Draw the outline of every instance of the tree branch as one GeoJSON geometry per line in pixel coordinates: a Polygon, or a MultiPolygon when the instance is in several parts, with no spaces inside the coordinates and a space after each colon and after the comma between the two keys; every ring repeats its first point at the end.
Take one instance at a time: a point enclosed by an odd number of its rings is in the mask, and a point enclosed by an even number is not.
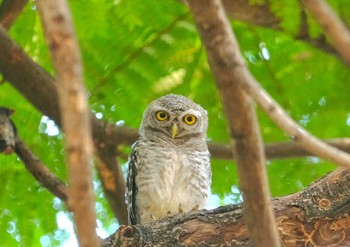
{"type": "MultiPolygon", "coordinates": [[[[266,158],[270,160],[276,159],[291,158],[299,157],[312,156],[310,152],[306,151],[294,142],[276,142],[274,143],[266,143],[264,148],[265,152],[266,158]]],[[[221,159],[228,160],[236,158],[232,153],[232,149],[230,145],[226,144],[214,143],[210,143],[208,144],[211,155],[214,159],[221,159]]],[[[331,146],[332,146],[348,153],[350,153],[350,138],[339,138],[335,139],[321,140],[324,142],[331,146]]]]}
{"type": "MultiPolygon", "coordinates": [[[[263,4],[259,3],[254,4],[250,1],[246,0],[223,0],[224,7],[227,14],[230,18],[240,20],[252,25],[260,26],[274,29],[278,31],[283,31],[281,25],[281,19],[274,14],[270,9],[267,3],[263,4]]],[[[295,36],[294,38],[301,40],[306,43],[310,44],[310,45],[326,52],[335,56],[341,60],[342,59],[332,46],[327,43],[323,37],[316,39],[310,37],[308,30],[301,29],[299,34],[296,35],[292,34],[291,35],[295,36]]]]}
{"type": "Polygon", "coordinates": [[[68,181],[69,189],[68,205],[73,212],[73,217],[76,228],[77,237],[80,246],[99,246],[100,241],[96,234],[96,218],[91,168],[92,144],[90,118],[83,81],[83,77],[81,61],[78,44],[73,26],[69,9],[67,2],[58,0],[54,1],[38,0],[37,5],[47,41],[52,56],[53,62],[57,76],[57,84],[59,89],[59,95],[60,111],[62,118],[62,124],[65,135],[66,157],[67,156],[69,177],[68,181]]]}
{"type": "Polygon", "coordinates": [[[349,66],[350,64],[350,32],[346,26],[339,17],[338,17],[327,3],[326,1],[322,0],[302,0],[303,4],[319,23],[324,30],[325,33],[329,36],[332,41],[335,48],[338,52],[341,57],[346,61],[349,66]]]}
{"type": "Polygon", "coordinates": [[[17,17],[22,11],[26,4],[27,4],[28,0],[4,0],[1,5],[0,8],[0,23],[5,29],[9,30],[12,24],[17,17]]]}
{"type": "MultiPolygon", "coordinates": [[[[17,45],[13,42],[4,29],[0,28],[0,71],[5,79],[7,80],[20,92],[39,110],[45,115],[50,117],[56,124],[61,125],[61,119],[59,113],[57,88],[52,77],[36,63],[17,45]]],[[[138,130],[125,127],[118,127],[112,124],[108,124],[104,121],[98,120],[91,114],[92,128],[95,148],[104,147],[106,143],[116,145],[124,144],[131,145],[138,137],[138,130]]],[[[309,156],[313,154],[309,152],[305,151],[293,142],[276,143],[266,144],[265,149],[266,155],[268,159],[309,156]]],[[[229,145],[214,143],[209,143],[209,148],[213,158],[222,159],[233,159],[232,149],[229,145]]],[[[344,139],[324,140],[329,144],[339,148],[350,153],[350,143],[348,138],[342,138],[344,139]]],[[[125,186],[115,185],[115,195],[124,195],[125,186]]],[[[119,165],[115,164],[114,167],[119,170],[118,173],[122,173],[119,165]]],[[[124,201],[124,196],[114,199],[117,201],[124,201]]],[[[123,211],[126,215],[125,205],[117,211],[123,211]]],[[[116,176],[113,181],[119,181],[116,176]]],[[[118,218],[119,222],[123,220],[118,218]]]]}
{"type": "MultiPolygon", "coordinates": [[[[56,85],[53,78],[41,67],[36,63],[17,45],[13,42],[4,29],[0,27],[0,70],[4,78],[7,80],[20,92],[39,110],[45,115],[50,117],[56,124],[61,125],[61,117],[59,113],[57,85],[56,85]]],[[[97,150],[101,147],[105,146],[107,141],[109,140],[108,145],[117,145],[118,141],[118,135],[123,137],[124,130],[117,128],[113,125],[108,125],[106,122],[95,119],[94,115],[90,114],[95,149],[97,150]],[[116,133],[117,138],[110,138],[116,133]]],[[[114,177],[114,181],[116,181],[115,191],[115,195],[124,195],[119,198],[115,198],[115,200],[124,202],[125,184],[124,186],[125,181],[118,181],[118,177],[114,177]],[[123,186],[118,185],[123,183],[123,186]]],[[[121,175],[121,168],[115,162],[114,166],[118,171],[121,175]]],[[[126,214],[126,209],[124,205],[118,210],[126,214]]],[[[125,131],[126,134],[133,132],[137,135],[136,130],[125,131]]],[[[118,218],[119,222],[123,222],[123,219],[118,218]]],[[[104,153],[104,154],[113,156],[113,154],[104,153]]]]}
{"type": "Polygon", "coordinates": [[[18,156],[23,162],[28,171],[32,174],[35,179],[40,182],[41,185],[49,190],[53,194],[59,198],[66,203],[67,201],[67,188],[64,182],[63,182],[53,174],[50,171],[47,166],[42,163],[25,145],[21,139],[18,136],[16,139],[15,151],[18,156]]]}
{"type": "MultiPolygon", "coordinates": [[[[270,160],[274,159],[289,158],[300,157],[313,156],[313,154],[305,150],[298,145],[294,142],[286,141],[287,142],[282,142],[266,143],[264,148],[265,152],[266,158],[270,160]]],[[[138,136],[138,130],[136,129],[125,127],[118,127],[114,125],[108,125],[108,134],[109,132],[108,141],[120,145],[126,145],[130,146],[137,140],[138,136]]],[[[209,142],[208,147],[212,158],[215,159],[231,160],[235,159],[235,155],[233,154],[231,145],[227,144],[220,143],[214,142],[209,142]]],[[[332,146],[346,152],[350,153],[350,138],[336,138],[334,139],[327,139],[321,140],[324,142],[331,146],[332,146]]]]}
{"type": "MultiPolygon", "coordinates": [[[[239,78],[237,78],[237,82],[262,108],[270,118],[274,121],[276,125],[286,133],[301,147],[313,155],[330,161],[341,166],[350,167],[350,155],[323,142],[319,140],[293,121],[290,117],[278,104],[260,85],[251,74],[243,61],[239,62],[235,69],[239,72],[231,71],[231,79],[235,73],[239,73],[239,78]]],[[[228,55],[228,50],[222,49],[218,54],[221,56],[225,56],[226,61],[230,61],[233,55],[228,55]]]]}
{"type": "MultiPolygon", "coordinates": [[[[276,223],[284,247],[314,246],[345,247],[350,245],[350,217],[348,213],[350,209],[350,170],[340,168],[312,184],[302,191],[291,195],[274,199],[272,203],[276,217],[276,223]]],[[[122,227],[102,242],[104,247],[131,246],[214,246],[249,247],[254,246],[249,238],[246,225],[243,217],[244,211],[241,204],[237,205],[230,205],[211,210],[203,210],[192,213],[181,214],[143,225],[127,226],[122,227]]]]}
{"type": "Polygon", "coordinates": [[[128,224],[128,218],[127,211],[124,198],[125,196],[125,191],[117,188],[125,188],[124,176],[121,170],[122,169],[118,169],[119,165],[116,161],[117,159],[117,149],[115,145],[105,145],[100,147],[98,151],[98,157],[100,157],[97,162],[97,167],[102,184],[105,195],[108,200],[112,210],[116,216],[120,224],[128,224]]]}
{"type": "Polygon", "coordinates": [[[291,137],[294,142],[309,153],[344,167],[350,167],[350,155],[321,141],[312,135],[294,121],[283,109],[260,85],[250,73],[247,67],[243,63],[240,67],[242,78],[238,82],[243,89],[255,100],[278,127],[291,137]]]}
{"type": "Polygon", "coordinates": [[[240,183],[240,188],[243,192],[245,213],[244,216],[248,229],[250,237],[255,246],[280,246],[279,238],[274,220],[272,209],[270,205],[270,195],[267,176],[265,168],[265,160],[260,132],[255,112],[251,100],[239,86],[236,81],[241,79],[240,71],[236,68],[245,62],[240,53],[238,45],[225,14],[220,0],[209,0],[203,1],[187,0],[206,50],[209,64],[212,70],[222,97],[223,105],[227,116],[236,159],[240,183]]]}

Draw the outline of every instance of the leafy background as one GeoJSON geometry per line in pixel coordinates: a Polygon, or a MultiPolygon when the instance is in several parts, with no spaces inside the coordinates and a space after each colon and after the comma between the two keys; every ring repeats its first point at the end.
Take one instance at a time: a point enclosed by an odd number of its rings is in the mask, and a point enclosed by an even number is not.
{"type": "MultiPolygon", "coordinates": [[[[165,1],[150,0],[146,1],[107,0],[69,1],[80,44],[84,65],[86,86],[88,90],[90,108],[98,117],[110,122],[138,128],[144,108],[154,99],[171,92],[184,95],[201,104],[208,112],[210,121],[208,136],[210,141],[229,143],[229,138],[224,115],[216,86],[206,60],[206,56],[191,17],[186,6],[175,0],[165,1]]],[[[294,119],[311,132],[321,138],[347,137],[350,129],[350,104],[349,95],[350,71],[339,59],[294,38],[299,26],[301,8],[297,0],[285,2],[272,0],[269,7],[282,21],[282,29],[278,31],[254,26],[238,21],[231,22],[240,44],[241,50],[251,71],[264,87],[286,110],[294,119]]],[[[60,201],[39,185],[27,171],[15,155],[7,156],[0,155],[0,246],[59,246],[67,244],[69,234],[66,229],[71,217],[60,201]]],[[[0,105],[11,107],[17,111],[12,118],[25,142],[55,174],[66,181],[66,167],[63,155],[62,134],[17,91],[7,82],[0,85],[0,105]]],[[[336,167],[316,158],[299,158],[267,161],[267,166],[272,195],[276,197],[299,191],[313,181],[336,167]]],[[[35,5],[31,1],[10,30],[11,37],[38,63],[53,74],[52,67],[35,5]]],[[[241,201],[234,162],[212,159],[213,177],[211,207],[241,201]]],[[[104,236],[113,232],[118,226],[109,209],[96,175],[94,181],[99,230],[104,236]]],[[[289,140],[257,107],[264,142],[289,140]]],[[[349,24],[350,18],[344,11],[350,8],[350,2],[331,0],[331,4],[339,15],[349,24]]],[[[313,38],[317,38],[323,33],[317,23],[308,16],[308,27],[313,38]]],[[[265,1],[250,1],[254,4],[260,4],[265,1]]],[[[125,171],[125,160],[120,160],[123,165],[125,171]]]]}

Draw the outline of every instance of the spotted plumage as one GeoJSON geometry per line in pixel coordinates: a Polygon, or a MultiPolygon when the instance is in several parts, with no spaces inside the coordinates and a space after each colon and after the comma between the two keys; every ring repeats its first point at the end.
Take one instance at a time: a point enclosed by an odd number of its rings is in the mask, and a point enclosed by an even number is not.
{"type": "Polygon", "coordinates": [[[206,133],[208,122],[206,111],[200,106],[189,99],[179,95],[170,94],[153,101],[145,111],[140,128],[140,137],[133,146],[129,161],[126,201],[128,209],[130,224],[144,223],[170,215],[185,211],[200,209],[204,207],[210,190],[211,182],[210,158],[206,142],[206,133]]]}

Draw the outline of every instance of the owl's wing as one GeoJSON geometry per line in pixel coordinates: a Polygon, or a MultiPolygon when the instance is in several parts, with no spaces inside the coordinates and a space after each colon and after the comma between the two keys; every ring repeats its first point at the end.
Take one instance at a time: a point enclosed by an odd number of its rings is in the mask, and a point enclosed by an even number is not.
{"type": "Polygon", "coordinates": [[[128,212],[128,216],[129,224],[135,225],[135,224],[139,223],[139,214],[137,213],[136,202],[137,186],[135,180],[135,179],[137,172],[137,167],[138,161],[137,142],[133,144],[132,148],[132,152],[130,155],[128,165],[127,187],[126,202],[128,212]]]}

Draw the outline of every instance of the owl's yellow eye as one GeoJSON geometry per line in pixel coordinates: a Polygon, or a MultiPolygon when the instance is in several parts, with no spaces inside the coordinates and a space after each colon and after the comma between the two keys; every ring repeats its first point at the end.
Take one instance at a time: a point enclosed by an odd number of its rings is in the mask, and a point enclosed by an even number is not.
{"type": "Polygon", "coordinates": [[[197,117],[191,114],[186,115],[183,119],[183,120],[186,124],[191,125],[195,124],[197,120],[197,117]]]}
{"type": "Polygon", "coordinates": [[[156,112],[156,116],[157,120],[162,121],[164,121],[168,119],[169,118],[169,114],[165,111],[161,110],[156,112]]]}

